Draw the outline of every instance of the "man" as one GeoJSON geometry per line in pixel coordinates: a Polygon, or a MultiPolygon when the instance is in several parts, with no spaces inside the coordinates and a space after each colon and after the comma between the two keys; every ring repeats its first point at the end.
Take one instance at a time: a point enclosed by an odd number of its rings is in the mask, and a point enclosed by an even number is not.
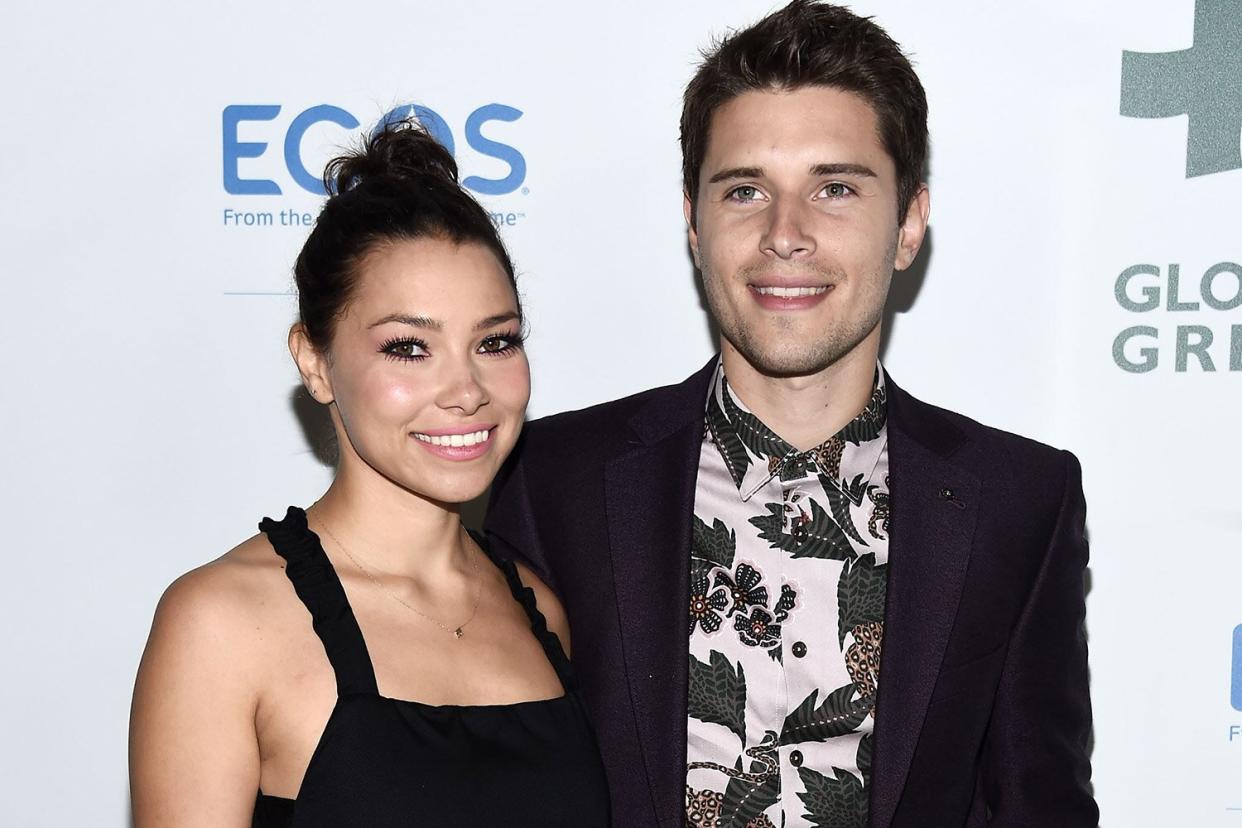
{"type": "Polygon", "coordinates": [[[530,423],[522,445],[495,488],[487,526],[500,550],[528,559],[563,596],[573,634],[575,662],[610,778],[617,825],[786,826],[1089,826],[1098,822],[1086,749],[1090,725],[1082,578],[1087,556],[1079,465],[1072,456],[927,405],[902,392],[878,365],[882,312],[892,276],[915,260],[927,226],[926,103],[921,85],[900,49],[878,26],[837,6],[799,0],[725,40],[709,53],[687,89],[681,125],[688,238],[721,339],[721,355],[681,385],[530,423]]]}

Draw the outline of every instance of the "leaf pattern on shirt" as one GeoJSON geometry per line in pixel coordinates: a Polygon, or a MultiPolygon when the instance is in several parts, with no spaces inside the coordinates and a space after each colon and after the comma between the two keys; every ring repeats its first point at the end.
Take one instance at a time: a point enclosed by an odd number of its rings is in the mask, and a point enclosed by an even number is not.
{"type": "Polygon", "coordinates": [[[864,787],[869,786],[871,782],[872,753],[873,749],[872,735],[866,734],[861,738],[857,754],[857,763],[864,782],[864,787]]]}
{"type": "Polygon", "coordinates": [[[708,430],[730,473],[736,484],[740,486],[742,480],[752,461],[750,455],[735,431],[729,424],[718,402],[716,393],[712,392],[706,410],[706,422],[708,430]]]}
{"type": "Polygon", "coordinates": [[[736,535],[717,517],[710,527],[698,517],[694,516],[691,558],[697,558],[728,569],[733,569],[736,545],[736,535]]]}
{"type": "Polygon", "coordinates": [[[808,811],[803,816],[818,828],[855,828],[866,823],[867,797],[860,779],[849,772],[838,768],[833,768],[833,776],[828,776],[804,767],[797,770],[806,791],[797,793],[808,811]]]}
{"type": "Polygon", "coordinates": [[[821,476],[821,484],[827,487],[831,482],[839,480],[836,485],[855,507],[861,506],[868,491],[868,485],[863,474],[859,473],[849,481],[841,480],[837,477],[825,479],[821,476]]]}
{"type": "MultiPolygon", "coordinates": [[[[735,778],[730,780],[725,790],[720,825],[732,828],[744,828],[778,800],[779,794],[779,775],[771,774],[763,782],[755,783],[735,778]]],[[[751,771],[763,768],[758,762],[752,762],[751,771]]],[[[737,768],[741,769],[741,761],[739,757],[737,768]]]]}
{"type": "Polygon", "coordinates": [[[768,731],[759,746],[745,751],[752,759],[748,775],[741,775],[742,763],[740,756],[735,763],[735,769],[724,792],[721,825],[742,828],[748,825],[778,800],[780,789],[780,777],[777,769],[776,746],[776,734],[768,731]]]}
{"type": "Polygon", "coordinates": [[[875,565],[874,555],[866,554],[846,562],[838,582],[837,596],[838,612],[838,637],[840,646],[844,647],[846,637],[856,626],[875,622],[883,623],[887,577],[887,565],[875,565]]]}
{"type": "Polygon", "coordinates": [[[792,451],[793,447],[773,432],[754,415],[744,410],[737,405],[728,389],[726,381],[723,395],[723,411],[728,421],[728,426],[737,436],[748,450],[759,458],[782,458],[792,451]]]}
{"type": "Polygon", "coordinates": [[[741,663],[735,666],[720,652],[713,650],[709,656],[709,663],[700,662],[692,653],[689,657],[688,715],[701,721],[723,725],[734,733],[745,743],[746,680],[741,663]]]}
{"type": "Polygon", "coordinates": [[[839,432],[839,436],[849,442],[857,445],[877,438],[886,422],[887,399],[885,386],[877,382],[864,410],[839,432]]]}
{"type": "Polygon", "coordinates": [[[759,530],[759,536],[773,547],[788,551],[795,558],[820,558],[834,560],[845,560],[855,554],[846,535],[816,500],[810,500],[811,511],[809,517],[802,513],[787,519],[785,503],[766,503],[769,515],[750,517],[749,522],[759,530]]]}
{"type": "Polygon", "coordinates": [[[786,718],[779,739],[779,744],[784,745],[821,741],[850,733],[857,729],[873,707],[873,699],[863,698],[856,701],[852,699],[856,691],[854,684],[848,684],[826,695],[822,704],[816,705],[819,693],[818,689],[812,691],[786,718]]]}
{"type": "MultiPolygon", "coordinates": [[[[821,477],[821,483],[835,523],[847,535],[857,543],[864,547],[868,545],[854,524],[850,509],[851,503],[856,506],[861,504],[862,493],[855,502],[848,492],[843,491],[837,486],[821,477]]],[[[861,480],[862,474],[856,479],[861,480]]]]}

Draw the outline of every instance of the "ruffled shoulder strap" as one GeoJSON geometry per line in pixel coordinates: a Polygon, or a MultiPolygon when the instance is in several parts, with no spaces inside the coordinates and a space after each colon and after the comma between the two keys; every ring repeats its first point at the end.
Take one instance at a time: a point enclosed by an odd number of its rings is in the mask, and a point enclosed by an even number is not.
{"type": "Polygon", "coordinates": [[[283,520],[277,521],[264,517],[258,528],[266,534],[276,552],[287,562],[285,571],[298,596],[311,614],[314,630],[320,639],[336,676],[338,695],[357,693],[378,694],[376,678],[366,645],[341,583],[316,534],[309,529],[305,512],[296,506],[290,506],[283,520]]]}
{"type": "Polygon", "coordinates": [[[470,535],[480,547],[503,573],[514,598],[522,607],[527,614],[533,633],[542,646],[549,661],[555,670],[567,693],[574,688],[574,679],[572,667],[557,635],[548,629],[545,617],[538,608],[534,591],[522,583],[516,565],[512,560],[500,557],[492,550],[485,537],[471,530],[470,535]]]}

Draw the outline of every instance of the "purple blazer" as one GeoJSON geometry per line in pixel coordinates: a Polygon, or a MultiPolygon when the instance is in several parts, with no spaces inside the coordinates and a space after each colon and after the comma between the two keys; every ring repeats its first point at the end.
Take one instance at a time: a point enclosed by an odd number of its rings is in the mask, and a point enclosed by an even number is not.
{"type": "MultiPolygon", "coordinates": [[[[1084,621],[1085,509],[1079,464],[1073,455],[980,424],[910,397],[887,378],[892,519],[884,638],[877,703],[869,825],[873,828],[919,828],[957,826],[1096,827],[1099,814],[1091,792],[1089,753],[1091,717],[1084,621]]],[[[678,826],[684,824],[688,648],[686,628],[692,516],[705,404],[715,359],[686,381],[606,404],[532,421],[494,486],[485,528],[497,550],[527,561],[562,598],[569,619],[577,680],[594,723],[609,779],[614,820],[619,827],[678,826]]]]}

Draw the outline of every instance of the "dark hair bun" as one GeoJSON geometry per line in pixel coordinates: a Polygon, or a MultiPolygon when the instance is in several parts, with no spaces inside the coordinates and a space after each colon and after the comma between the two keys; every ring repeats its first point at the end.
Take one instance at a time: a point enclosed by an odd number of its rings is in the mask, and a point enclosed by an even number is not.
{"type": "Polygon", "coordinates": [[[421,177],[432,177],[454,187],[458,187],[458,168],[452,154],[420,125],[412,120],[401,120],[387,123],[371,134],[357,151],[332,159],[325,168],[324,177],[325,188],[329,194],[344,193],[373,180],[414,179],[421,177]]]}
{"type": "Polygon", "coordinates": [[[347,308],[360,274],[360,265],[371,250],[390,241],[436,237],[482,244],[494,254],[517,295],[513,264],[489,214],[458,182],[458,168],[451,154],[420,125],[409,119],[381,125],[354,151],[333,159],[325,169],[324,182],[329,195],[294,265],[301,322],[312,343],[325,353],[330,349],[335,323],[347,308]]]}

